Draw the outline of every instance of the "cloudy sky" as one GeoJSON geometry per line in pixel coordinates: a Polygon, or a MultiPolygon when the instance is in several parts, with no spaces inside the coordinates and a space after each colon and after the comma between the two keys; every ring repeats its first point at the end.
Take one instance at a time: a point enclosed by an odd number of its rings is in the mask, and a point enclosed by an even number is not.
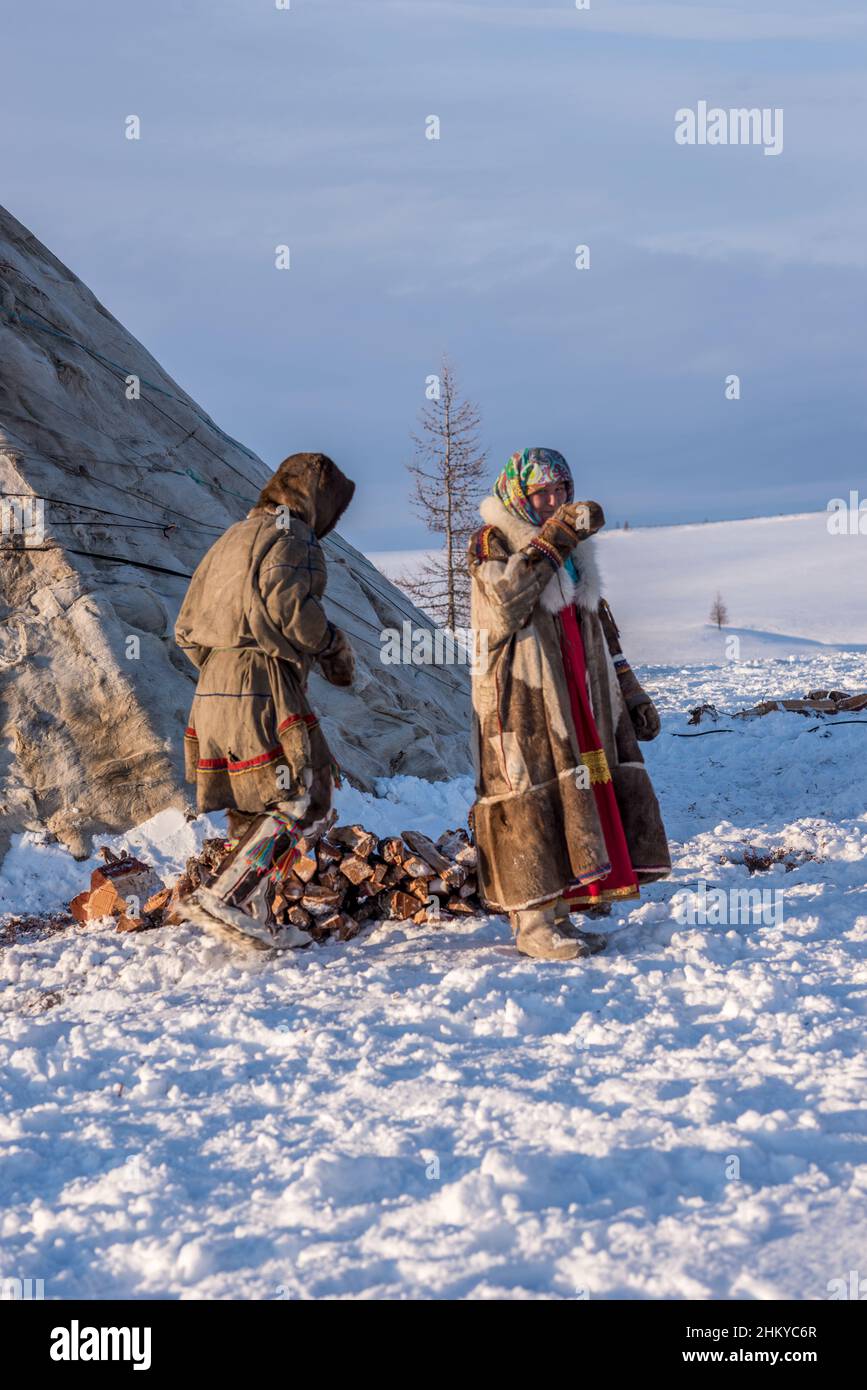
{"type": "Polygon", "coordinates": [[[492,475],[512,450],[536,443],[561,449],[573,465],[580,496],[600,499],[610,520],[650,523],[812,510],[864,483],[867,196],[865,173],[867,11],[862,0],[594,0],[581,12],[571,0],[290,0],[152,0],[134,7],[107,0],[22,6],[3,0],[4,57],[0,117],[4,205],[62,258],[222,426],[274,464],[299,448],[328,451],[360,485],[344,534],[368,550],[426,544],[426,533],[409,508],[406,462],[426,379],[447,351],[481,413],[492,475]],[[676,110],[708,106],[783,108],[784,148],[775,158],[756,146],[679,146],[674,139],[676,110]],[[291,270],[275,269],[276,245],[290,245],[291,270]],[[741,377],[741,400],[724,398],[727,375],[741,377]],[[590,270],[575,270],[577,244],[590,245],[590,270]],[[130,114],[141,118],[141,140],[124,138],[130,114]],[[439,116],[440,140],[424,138],[427,116],[439,116]]]}

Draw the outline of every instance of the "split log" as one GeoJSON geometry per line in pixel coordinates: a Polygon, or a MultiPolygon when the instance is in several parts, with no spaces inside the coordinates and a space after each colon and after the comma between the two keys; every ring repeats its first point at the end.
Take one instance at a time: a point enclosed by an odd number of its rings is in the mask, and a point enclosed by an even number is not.
{"type": "Polygon", "coordinates": [[[477,854],[476,847],[471,843],[465,830],[446,830],[436,841],[436,847],[452,861],[469,869],[477,867],[477,854]]]}
{"type": "Polygon", "coordinates": [[[405,857],[402,864],[404,874],[414,879],[419,878],[428,879],[432,876],[430,867],[423,859],[416,855],[410,854],[405,857]]]}
{"type": "Polygon", "coordinates": [[[167,905],[171,896],[171,888],[164,887],[145,902],[143,909],[145,914],[152,915],[163,910],[167,905]]]}
{"type": "Polygon", "coordinates": [[[385,885],[372,876],[363,881],[355,888],[354,893],[355,898],[360,902],[368,900],[379,895],[383,890],[385,885]]]}
{"type": "Polygon", "coordinates": [[[426,903],[429,899],[431,895],[430,886],[430,881],[426,879],[416,878],[406,882],[405,891],[426,903]]]}
{"type": "Polygon", "coordinates": [[[306,890],[306,883],[290,871],[286,876],[279,881],[279,891],[282,897],[289,901],[298,901],[303,895],[306,890]]]}
{"type": "Polygon", "coordinates": [[[448,882],[453,879],[451,886],[458,887],[458,881],[461,877],[452,860],[439,850],[432,840],[420,832],[406,830],[401,832],[403,839],[413,853],[425,861],[435,874],[448,882]]]}
{"type": "Polygon", "coordinates": [[[418,910],[418,899],[413,895],[394,889],[383,894],[381,900],[385,916],[392,920],[404,920],[414,915],[418,910]]]}
{"type": "Polygon", "coordinates": [[[329,838],[335,843],[347,848],[360,858],[366,858],[373,853],[377,845],[377,839],[372,833],[367,831],[360,825],[339,826],[330,832],[329,838]]]}
{"type": "Polygon", "coordinates": [[[329,864],[339,862],[345,852],[344,848],[327,837],[319,839],[316,852],[320,870],[326,868],[329,864]]]}
{"type": "MultiPolygon", "coordinates": [[[[318,867],[315,853],[306,845],[292,861],[291,868],[298,879],[305,883],[309,883],[317,872],[318,867]]],[[[299,842],[299,846],[304,842],[299,842]]]]}
{"type": "Polygon", "coordinates": [[[360,931],[360,923],[350,915],[344,912],[339,912],[320,920],[317,924],[317,933],[326,933],[343,941],[352,939],[360,931]]]}
{"type": "Polygon", "coordinates": [[[406,851],[403,841],[398,837],[390,837],[379,841],[378,846],[378,853],[385,862],[391,865],[401,865],[406,851]]]}
{"type": "Polygon", "coordinates": [[[340,871],[354,886],[373,876],[374,870],[373,866],[368,863],[367,859],[357,854],[352,854],[344,857],[340,862],[340,871]]]}
{"type": "Polygon", "coordinates": [[[465,899],[456,895],[448,899],[446,906],[449,911],[456,914],[471,915],[475,915],[477,909],[465,899]]]}
{"type": "Polygon", "coordinates": [[[301,906],[315,918],[319,919],[332,913],[340,908],[343,895],[320,885],[310,883],[301,901],[301,906]]]}
{"type": "Polygon", "coordinates": [[[341,871],[339,866],[333,864],[318,874],[318,880],[320,884],[343,895],[347,892],[350,886],[350,881],[341,871]]]}

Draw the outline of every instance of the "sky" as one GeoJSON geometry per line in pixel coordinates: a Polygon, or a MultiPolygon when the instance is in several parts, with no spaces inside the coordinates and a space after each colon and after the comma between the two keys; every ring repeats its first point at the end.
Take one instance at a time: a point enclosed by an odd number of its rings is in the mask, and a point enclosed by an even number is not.
{"type": "Polygon", "coordinates": [[[359,486],[340,531],[365,550],[432,544],[410,504],[412,440],[428,379],[447,352],[463,391],[479,408],[491,480],[513,450],[536,444],[560,449],[574,468],[577,497],[599,499],[611,523],[656,524],[816,510],[864,485],[867,192],[865,173],[867,11],[862,0],[594,1],[582,11],[572,1],[338,0],[152,0],[142,5],[1,2],[5,68],[0,91],[1,202],[67,264],[219,424],[273,465],[298,449],[329,452],[359,486]],[[769,157],[760,145],[677,144],[675,112],[708,107],[782,109],[783,151],[769,157]],[[590,246],[590,268],[576,269],[575,246],[590,246]],[[290,269],[276,268],[276,247],[290,247],[290,269]],[[125,138],[128,116],[139,116],[140,140],[125,138]],[[728,376],[740,377],[740,399],[726,399],[728,376]],[[439,117],[439,140],[425,138],[429,116],[439,117]]]}

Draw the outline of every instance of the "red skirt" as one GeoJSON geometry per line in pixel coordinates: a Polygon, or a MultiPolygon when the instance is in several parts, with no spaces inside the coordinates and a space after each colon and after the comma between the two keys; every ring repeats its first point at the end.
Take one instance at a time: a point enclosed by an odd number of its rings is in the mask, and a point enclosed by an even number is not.
{"type": "Polygon", "coordinates": [[[577,908],[601,904],[617,899],[638,898],[639,892],[638,881],[630,857],[609,768],[593,716],[587,686],[585,653],[575,607],[570,605],[558,613],[561,629],[561,648],[572,713],[582,759],[587,768],[606,847],[607,872],[589,881],[576,881],[563,891],[563,897],[577,908]]]}

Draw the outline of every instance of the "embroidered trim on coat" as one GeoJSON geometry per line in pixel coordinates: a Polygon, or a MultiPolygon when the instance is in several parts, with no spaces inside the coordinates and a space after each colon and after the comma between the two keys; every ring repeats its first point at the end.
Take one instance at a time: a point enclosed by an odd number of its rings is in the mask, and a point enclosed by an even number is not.
{"type": "Polygon", "coordinates": [[[591,784],[607,783],[611,781],[611,773],[604,749],[598,749],[582,751],[581,756],[582,763],[589,769],[591,784]]]}

